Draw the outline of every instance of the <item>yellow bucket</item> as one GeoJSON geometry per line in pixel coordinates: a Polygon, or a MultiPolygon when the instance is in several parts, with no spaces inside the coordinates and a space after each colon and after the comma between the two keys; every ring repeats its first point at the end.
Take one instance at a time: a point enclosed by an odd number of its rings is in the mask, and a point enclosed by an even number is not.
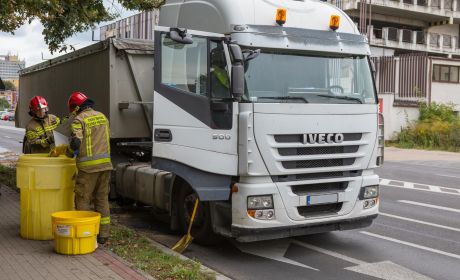
{"type": "Polygon", "coordinates": [[[17,186],[20,190],[20,211],[21,215],[20,234],[23,238],[38,240],[52,240],[53,237],[50,217],[52,213],[59,211],[74,210],[74,196],[75,176],[77,171],[76,167],[75,160],[63,156],[52,158],[48,157],[47,154],[26,154],[19,157],[17,165],[17,186]]]}
{"type": "Polygon", "coordinates": [[[61,254],[70,255],[87,254],[95,251],[97,244],[97,236],[99,232],[100,217],[101,217],[99,213],[90,211],[63,211],[54,213],[51,215],[53,228],[54,240],[54,248],[57,253],[61,254]]]}

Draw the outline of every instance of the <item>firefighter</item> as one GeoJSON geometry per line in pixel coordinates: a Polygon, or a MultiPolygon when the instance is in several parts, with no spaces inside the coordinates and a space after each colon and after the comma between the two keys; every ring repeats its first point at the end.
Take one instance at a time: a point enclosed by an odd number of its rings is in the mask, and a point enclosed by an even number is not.
{"type": "Polygon", "coordinates": [[[76,178],[75,197],[75,205],[77,210],[90,210],[90,204],[94,201],[94,209],[101,214],[100,231],[97,240],[99,244],[104,244],[108,239],[109,235],[110,215],[110,211],[108,199],[109,189],[110,175],[113,168],[110,155],[110,141],[109,122],[105,115],[93,109],[95,103],[81,92],[73,92],[68,101],[68,108],[70,113],[75,115],[71,127],[71,135],[67,152],[67,156],[76,158],[78,173],[76,178]]]}
{"type": "Polygon", "coordinates": [[[54,115],[48,113],[48,104],[44,97],[40,96],[35,96],[30,100],[29,107],[29,114],[32,118],[27,125],[23,145],[23,153],[27,154],[34,153],[49,153],[54,143],[53,131],[60,123],[60,119],[54,115]]]}

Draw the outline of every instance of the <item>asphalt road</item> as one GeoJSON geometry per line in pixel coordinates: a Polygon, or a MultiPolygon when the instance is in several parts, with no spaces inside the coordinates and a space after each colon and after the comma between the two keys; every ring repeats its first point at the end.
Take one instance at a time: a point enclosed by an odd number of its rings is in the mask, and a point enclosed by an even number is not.
{"type": "Polygon", "coordinates": [[[2,148],[19,154],[22,150],[22,143],[24,135],[24,129],[19,129],[14,127],[14,122],[6,121],[0,121],[0,153],[2,150],[2,148]]]}
{"type": "MultiPolygon", "coordinates": [[[[361,279],[416,280],[433,279],[460,280],[460,154],[397,150],[389,148],[386,153],[387,160],[384,166],[377,171],[381,177],[380,215],[370,227],[358,230],[320,234],[302,237],[245,244],[227,240],[215,247],[205,247],[192,244],[184,254],[193,258],[233,279],[361,279]]],[[[152,238],[170,247],[178,240],[179,236],[169,232],[167,225],[154,220],[148,208],[123,209],[117,216],[119,221],[147,234],[152,238]]],[[[10,149],[20,149],[23,135],[20,131],[0,128],[0,147],[10,149]]]]}

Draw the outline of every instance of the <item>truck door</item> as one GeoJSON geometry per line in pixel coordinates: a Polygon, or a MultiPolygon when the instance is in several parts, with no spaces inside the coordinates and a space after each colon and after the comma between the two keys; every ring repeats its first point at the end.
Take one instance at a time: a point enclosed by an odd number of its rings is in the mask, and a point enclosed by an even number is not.
{"type": "Polygon", "coordinates": [[[228,49],[223,35],[203,32],[187,31],[157,27],[155,34],[155,73],[153,129],[153,167],[172,172],[186,180],[198,194],[201,200],[227,200],[229,196],[230,179],[237,174],[237,127],[238,103],[233,100],[230,90],[229,70],[231,66],[228,49]]]}

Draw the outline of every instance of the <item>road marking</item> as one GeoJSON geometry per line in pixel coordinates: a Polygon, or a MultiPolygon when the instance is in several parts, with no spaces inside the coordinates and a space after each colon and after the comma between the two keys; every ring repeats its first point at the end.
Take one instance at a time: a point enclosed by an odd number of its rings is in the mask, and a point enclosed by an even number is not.
{"type": "Polygon", "coordinates": [[[235,246],[241,251],[245,253],[250,254],[269,259],[301,267],[317,271],[320,271],[317,269],[284,257],[290,245],[290,240],[282,239],[278,240],[274,240],[262,242],[252,243],[234,243],[235,246]]]}
{"type": "Polygon", "coordinates": [[[460,178],[460,176],[445,175],[443,174],[437,174],[435,175],[445,177],[456,178],[460,178]]]}
{"type": "Polygon", "coordinates": [[[364,231],[360,231],[360,233],[377,238],[397,243],[412,247],[423,250],[431,252],[450,257],[458,259],[460,259],[460,255],[455,254],[447,252],[432,248],[401,240],[373,233],[364,231]]]}
{"type": "Polygon", "coordinates": [[[359,265],[363,264],[367,264],[368,263],[354,258],[343,255],[339,253],[322,248],[316,246],[311,244],[302,242],[298,240],[291,240],[291,243],[295,244],[302,247],[316,251],[342,260],[355,264],[359,265]]]}
{"type": "Polygon", "coordinates": [[[370,277],[386,280],[433,280],[433,279],[406,268],[400,265],[393,263],[390,261],[383,261],[381,262],[364,264],[358,266],[348,267],[344,269],[367,275],[372,276],[370,277]]]}
{"type": "Polygon", "coordinates": [[[408,221],[421,224],[427,225],[444,229],[460,232],[460,229],[446,226],[438,224],[432,223],[414,219],[404,217],[390,214],[380,212],[379,215],[380,215],[397,219],[408,221]]]}
{"type": "Polygon", "coordinates": [[[445,187],[431,185],[408,182],[396,180],[386,179],[381,179],[380,181],[380,185],[382,185],[392,187],[410,189],[414,190],[431,192],[447,194],[454,195],[459,195],[460,197],[460,189],[445,187]]]}
{"type": "Polygon", "coordinates": [[[451,208],[447,207],[440,206],[429,204],[422,203],[413,201],[403,200],[398,200],[398,202],[403,203],[419,206],[436,209],[448,211],[458,213],[460,213],[460,209],[451,208]]]}
{"type": "Polygon", "coordinates": [[[12,137],[8,136],[5,135],[4,138],[12,139],[12,137]]]}
{"type": "Polygon", "coordinates": [[[402,266],[391,262],[392,261],[385,261],[374,263],[370,263],[360,260],[326,249],[318,247],[314,245],[297,240],[292,239],[290,243],[324,254],[355,264],[354,266],[346,267],[344,269],[377,278],[385,280],[405,280],[409,279],[416,280],[432,280],[434,279],[425,276],[402,266]]]}

